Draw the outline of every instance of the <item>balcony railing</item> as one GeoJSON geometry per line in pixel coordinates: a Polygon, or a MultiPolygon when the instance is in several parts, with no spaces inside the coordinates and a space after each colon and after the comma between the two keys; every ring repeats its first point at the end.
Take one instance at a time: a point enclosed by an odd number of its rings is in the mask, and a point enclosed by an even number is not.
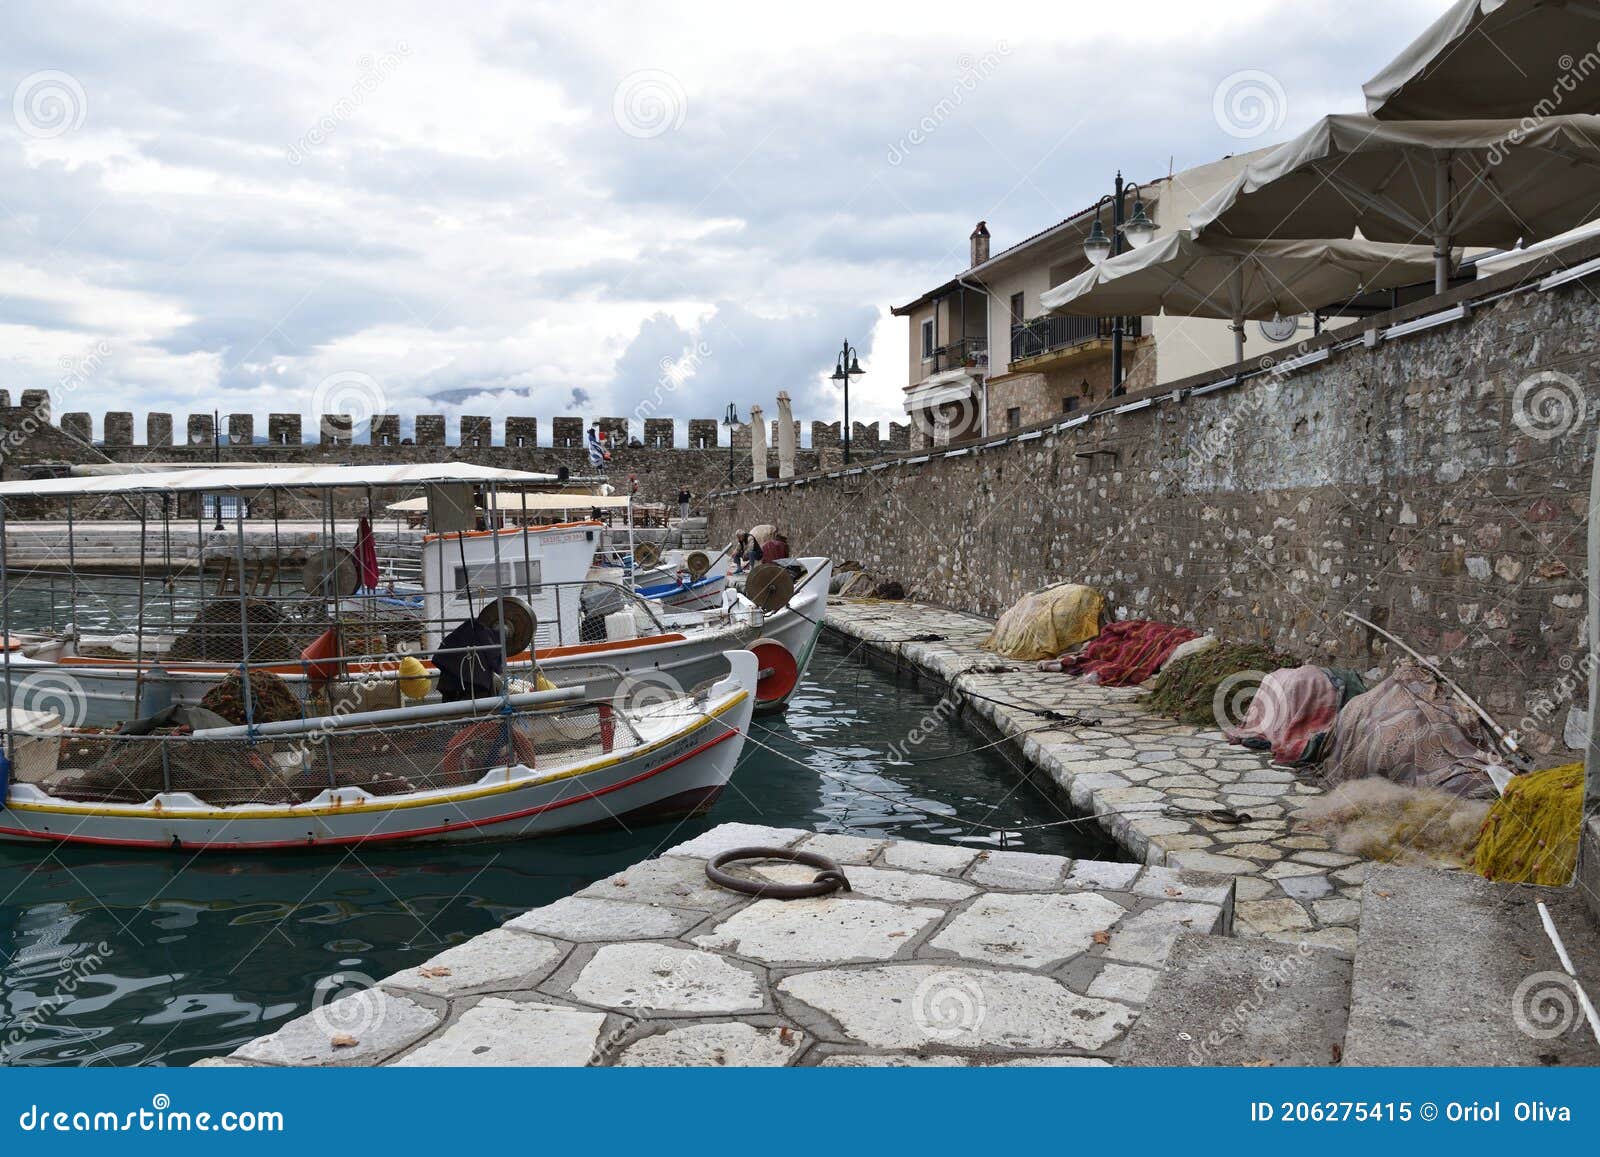
{"type": "MultiPolygon", "coordinates": [[[[1109,317],[1086,317],[1059,315],[1048,315],[1027,320],[1012,326],[1010,360],[1014,362],[1096,340],[1110,340],[1116,319],[1109,317]]],[[[1141,319],[1137,317],[1124,318],[1124,337],[1139,337],[1141,319]]]]}
{"type": "Polygon", "coordinates": [[[980,337],[972,337],[952,342],[934,350],[930,375],[954,369],[967,368],[981,371],[987,369],[987,339],[980,337]]]}

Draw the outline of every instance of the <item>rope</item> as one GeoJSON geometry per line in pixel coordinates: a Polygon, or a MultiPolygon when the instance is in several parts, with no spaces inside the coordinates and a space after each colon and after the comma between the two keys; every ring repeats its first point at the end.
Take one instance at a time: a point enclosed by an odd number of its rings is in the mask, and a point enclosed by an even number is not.
{"type": "Polygon", "coordinates": [[[705,870],[708,879],[724,888],[760,898],[785,900],[818,897],[840,890],[850,892],[852,887],[838,864],[820,853],[771,847],[751,846],[736,848],[720,853],[708,861],[705,870]],[[738,860],[776,860],[797,863],[818,868],[819,874],[809,883],[790,884],[756,880],[722,871],[723,866],[738,860]]]}

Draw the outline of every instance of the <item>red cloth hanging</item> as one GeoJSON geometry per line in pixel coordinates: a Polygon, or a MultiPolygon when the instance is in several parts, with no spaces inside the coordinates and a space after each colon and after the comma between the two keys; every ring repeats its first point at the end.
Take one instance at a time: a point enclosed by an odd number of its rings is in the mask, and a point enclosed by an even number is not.
{"type": "Polygon", "coordinates": [[[371,590],[377,588],[380,577],[375,540],[369,520],[364,516],[359,519],[357,532],[355,553],[360,573],[360,581],[363,588],[371,590]]]}

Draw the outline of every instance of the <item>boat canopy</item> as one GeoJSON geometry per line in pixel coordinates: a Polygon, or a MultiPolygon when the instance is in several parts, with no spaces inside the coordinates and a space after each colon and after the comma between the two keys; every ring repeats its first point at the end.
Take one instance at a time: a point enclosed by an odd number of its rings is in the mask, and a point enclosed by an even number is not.
{"type": "Polygon", "coordinates": [[[35,497],[169,492],[250,493],[266,490],[308,490],[450,484],[514,486],[546,486],[559,480],[556,475],[489,467],[468,463],[436,463],[403,465],[319,466],[262,466],[254,468],[201,468],[165,472],[18,480],[0,483],[0,499],[11,497],[35,497]]]}

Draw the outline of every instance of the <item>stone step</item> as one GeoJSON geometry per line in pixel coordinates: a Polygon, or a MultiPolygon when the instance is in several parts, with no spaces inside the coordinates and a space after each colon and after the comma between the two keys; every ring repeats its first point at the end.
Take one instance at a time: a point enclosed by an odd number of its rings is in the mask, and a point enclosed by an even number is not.
{"type": "Polygon", "coordinates": [[[1537,902],[1544,901],[1590,999],[1600,990],[1600,935],[1577,890],[1495,883],[1467,873],[1388,867],[1372,872],[1365,883],[1344,1061],[1351,1066],[1600,1065],[1600,1051],[1577,995],[1543,926],[1537,902]]]}
{"type": "Polygon", "coordinates": [[[1340,1060],[1349,1006],[1351,959],[1337,950],[1261,940],[1187,934],[1177,940],[1117,1063],[1128,1066],[1332,1066],[1340,1060]]]}

